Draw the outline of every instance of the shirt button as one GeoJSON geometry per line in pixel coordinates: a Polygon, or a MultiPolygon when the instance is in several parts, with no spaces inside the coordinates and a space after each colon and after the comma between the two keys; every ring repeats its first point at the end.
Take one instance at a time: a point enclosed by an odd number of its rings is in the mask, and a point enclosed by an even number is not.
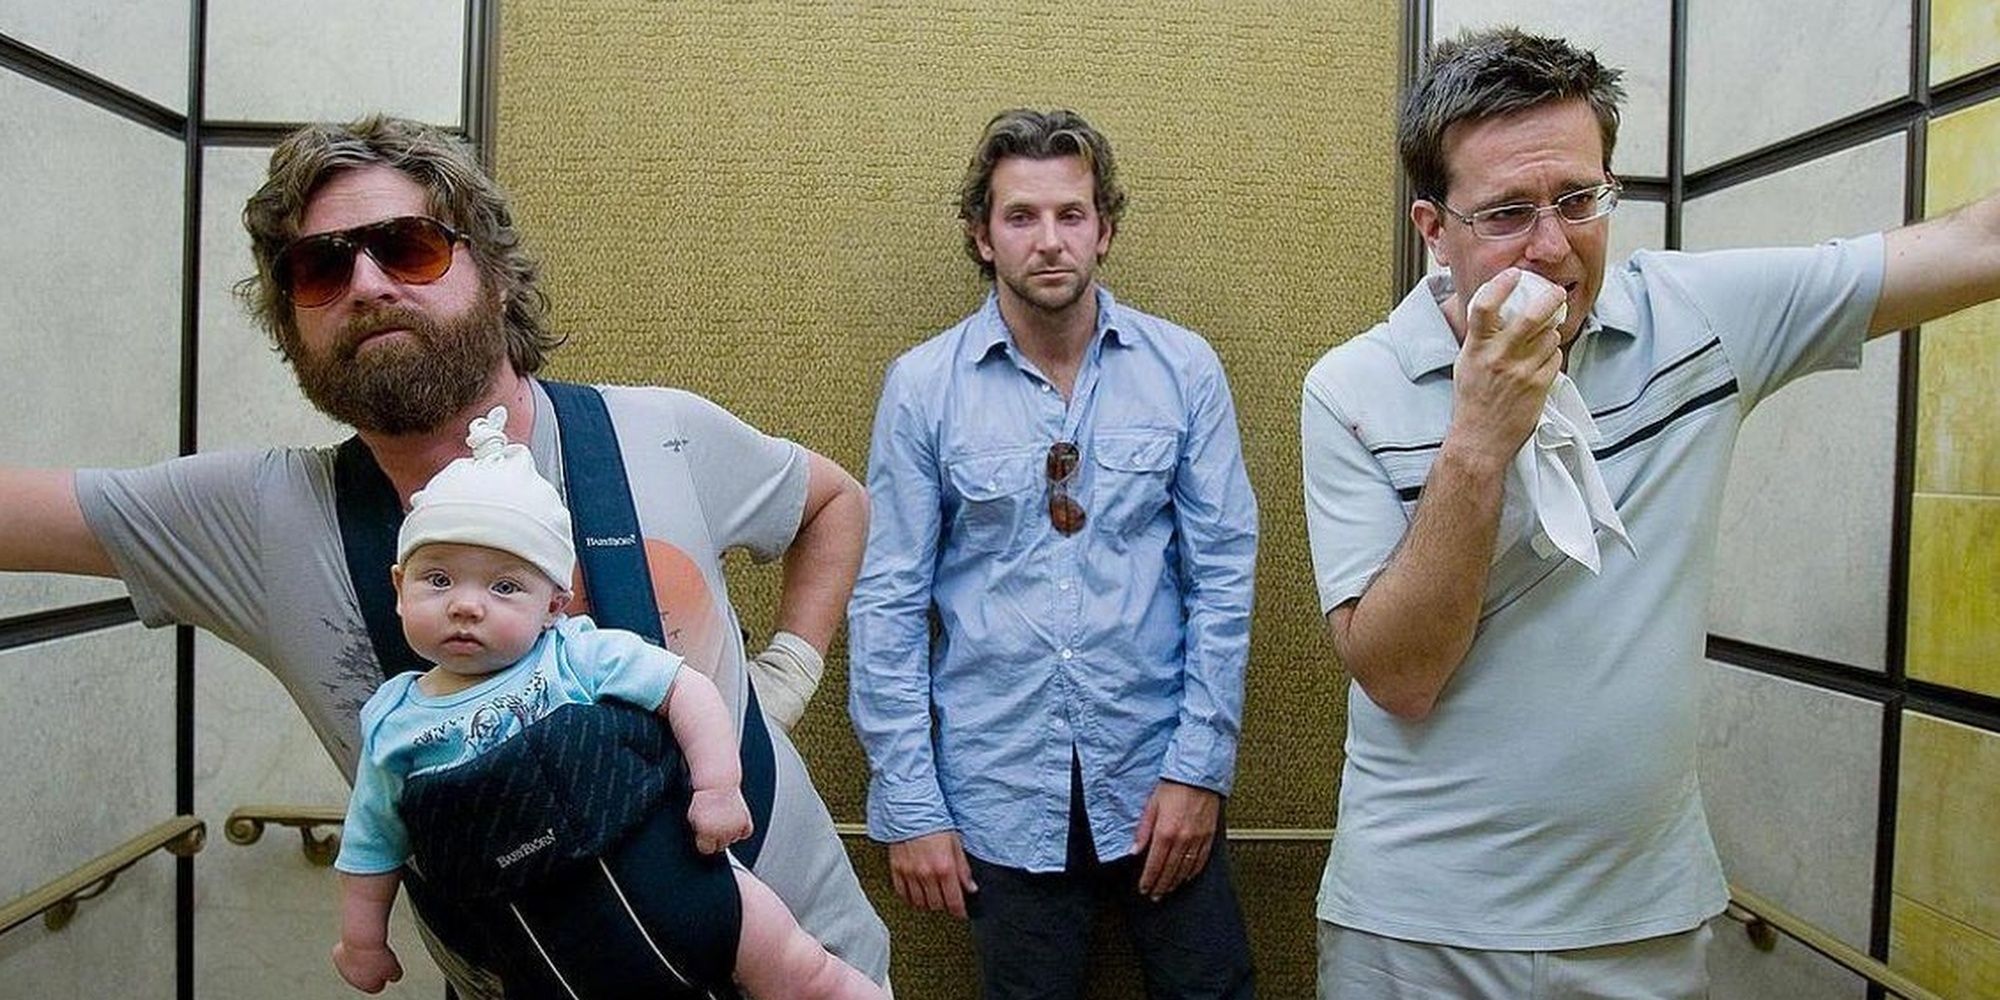
{"type": "Polygon", "coordinates": [[[1065,579],[1058,582],[1058,589],[1061,591],[1066,591],[1070,589],[1070,581],[1065,579]]]}
{"type": "Polygon", "coordinates": [[[1050,386],[1046,383],[1042,383],[1040,386],[1040,390],[1045,393],[1052,391],[1050,386]]]}
{"type": "Polygon", "coordinates": [[[1063,648],[1060,652],[1060,658],[1066,661],[1072,659],[1073,655],[1073,651],[1068,648],[1063,648]]]}

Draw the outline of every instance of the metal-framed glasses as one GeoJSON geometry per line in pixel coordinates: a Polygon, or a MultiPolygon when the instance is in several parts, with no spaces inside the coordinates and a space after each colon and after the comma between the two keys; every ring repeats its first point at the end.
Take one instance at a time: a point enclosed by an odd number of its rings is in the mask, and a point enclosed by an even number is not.
{"type": "Polygon", "coordinates": [[[1430,199],[1432,203],[1470,228],[1477,238],[1496,241],[1517,238],[1531,231],[1544,213],[1553,213],[1567,224],[1578,225],[1594,221],[1611,213],[1618,205],[1622,185],[1615,180],[1562,194],[1547,206],[1524,202],[1504,204],[1469,213],[1461,213],[1440,199],[1430,199]]]}
{"type": "Polygon", "coordinates": [[[1082,506],[1068,491],[1080,464],[1080,453],[1077,445],[1069,441],[1058,441],[1051,445],[1045,460],[1045,473],[1049,486],[1048,509],[1051,525],[1062,535],[1073,535],[1084,526],[1086,515],[1082,506]]]}

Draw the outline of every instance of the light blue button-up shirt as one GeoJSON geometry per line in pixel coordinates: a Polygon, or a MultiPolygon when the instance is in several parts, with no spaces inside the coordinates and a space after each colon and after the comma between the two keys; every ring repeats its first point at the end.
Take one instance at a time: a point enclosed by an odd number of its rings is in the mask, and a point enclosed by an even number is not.
{"type": "Polygon", "coordinates": [[[873,510],[866,558],[850,609],[851,715],[872,767],[867,810],[870,836],[887,843],[957,829],[970,853],[990,862],[1035,871],[1061,870],[1066,858],[1072,754],[1078,762],[1097,856],[1107,861],[1128,855],[1144,805],[1161,778],[1228,793],[1233,779],[1252,603],[1257,517],[1228,386],[1213,348],[1191,331],[1120,305],[1099,287],[1097,327],[1067,401],[1015,346],[992,296],[977,313],[896,360],[887,373],[873,434],[867,480],[873,510]],[[1045,459],[1052,442],[1076,441],[1082,461],[1068,488],[1088,517],[1082,531],[1065,537],[1050,525],[1045,459]]]}

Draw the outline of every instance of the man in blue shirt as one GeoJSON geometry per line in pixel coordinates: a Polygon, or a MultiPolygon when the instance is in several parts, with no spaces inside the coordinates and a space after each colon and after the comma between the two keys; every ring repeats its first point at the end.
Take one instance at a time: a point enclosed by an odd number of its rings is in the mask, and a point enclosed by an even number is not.
{"type": "Polygon", "coordinates": [[[1075,113],[1008,110],[989,122],[960,189],[967,252],[995,285],[982,308],[900,358],[889,368],[875,423],[868,478],[874,517],[861,578],[850,607],[852,717],[870,761],[869,834],[888,845],[895,890],[910,906],[970,918],[987,997],[1078,996],[1094,909],[1114,899],[1124,912],[1153,997],[1251,997],[1249,949],[1222,845],[1222,806],[1233,777],[1251,613],[1257,519],[1228,388],[1216,354],[1198,334],[1119,304],[1094,278],[1124,206],[1107,140],[1075,113]]]}

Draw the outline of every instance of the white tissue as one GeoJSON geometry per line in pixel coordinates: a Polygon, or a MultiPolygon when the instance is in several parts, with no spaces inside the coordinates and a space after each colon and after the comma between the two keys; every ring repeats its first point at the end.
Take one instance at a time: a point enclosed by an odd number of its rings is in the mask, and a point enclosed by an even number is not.
{"type": "MultiPolygon", "coordinates": [[[[1515,457],[1504,490],[1500,543],[1495,546],[1493,561],[1501,558],[1514,534],[1506,529],[1527,522],[1534,526],[1532,549],[1545,558],[1558,551],[1588,568],[1594,574],[1601,570],[1601,556],[1595,533],[1600,527],[1618,539],[1629,551],[1637,554],[1604,484],[1591,449],[1603,439],[1574,383],[1566,373],[1557,373],[1534,430],[1515,457]]],[[[1516,285],[1498,311],[1503,325],[1511,322],[1527,308],[1527,301],[1544,290],[1560,290],[1545,278],[1523,270],[1516,285]]],[[[1568,315],[1566,302],[1557,307],[1548,325],[1560,325],[1568,315]]]]}

